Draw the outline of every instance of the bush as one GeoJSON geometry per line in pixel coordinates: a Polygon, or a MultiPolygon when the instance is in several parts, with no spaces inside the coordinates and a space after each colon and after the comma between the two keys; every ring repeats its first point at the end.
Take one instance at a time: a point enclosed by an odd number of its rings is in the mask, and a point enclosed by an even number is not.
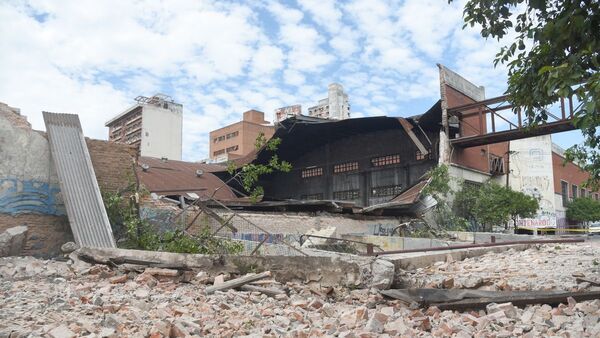
{"type": "Polygon", "coordinates": [[[162,251],[180,253],[215,254],[240,254],[244,248],[243,243],[214,236],[206,226],[198,235],[192,236],[180,229],[160,232],[147,222],[139,217],[135,203],[130,200],[128,204],[120,193],[104,193],[103,198],[111,226],[120,246],[127,248],[154,251],[162,251]]]}

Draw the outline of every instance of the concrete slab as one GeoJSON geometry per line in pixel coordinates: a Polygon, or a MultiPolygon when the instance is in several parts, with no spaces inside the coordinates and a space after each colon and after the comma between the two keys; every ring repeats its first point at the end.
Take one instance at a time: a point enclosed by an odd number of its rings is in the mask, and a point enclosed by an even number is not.
{"type": "Polygon", "coordinates": [[[408,253],[379,256],[382,259],[392,262],[396,269],[411,270],[413,269],[426,267],[440,261],[446,261],[449,254],[456,261],[471,257],[480,256],[490,252],[503,252],[511,249],[518,250],[524,250],[532,246],[532,244],[517,244],[515,245],[511,245],[492,247],[471,248],[463,249],[437,251],[408,253]]]}

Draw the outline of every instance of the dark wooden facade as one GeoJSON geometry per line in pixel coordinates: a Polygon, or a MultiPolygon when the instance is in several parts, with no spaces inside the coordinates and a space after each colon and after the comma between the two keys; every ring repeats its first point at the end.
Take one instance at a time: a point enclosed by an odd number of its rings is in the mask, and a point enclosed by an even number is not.
{"type": "MultiPolygon", "coordinates": [[[[286,121],[274,135],[283,140],[277,153],[281,159],[289,161],[294,168],[288,173],[278,172],[263,178],[260,183],[265,190],[265,200],[278,200],[291,199],[352,201],[358,206],[369,206],[387,202],[417,183],[427,171],[436,165],[438,157],[439,123],[435,117],[423,115],[424,126],[418,125],[418,118],[407,118],[413,127],[413,132],[420,141],[430,152],[427,156],[421,153],[397,118],[387,117],[377,117],[335,121],[320,122],[313,120],[303,120],[286,121]]],[[[439,108],[436,104],[427,114],[439,114],[439,108]]],[[[263,153],[258,155],[265,161],[269,156],[263,153]]]]}

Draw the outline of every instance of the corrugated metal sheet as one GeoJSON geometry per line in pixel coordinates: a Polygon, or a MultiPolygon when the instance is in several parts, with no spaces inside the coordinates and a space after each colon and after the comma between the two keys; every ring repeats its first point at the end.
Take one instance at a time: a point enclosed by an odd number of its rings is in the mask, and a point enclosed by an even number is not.
{"type": "Polygon", "coordinates": [[[43,112],[44,119],[49,140],[51,153],[58,175],[62,194],[66,207],[70,225],[77,244],[86,247],[116,247],[106,211],[104,207],[101,195],[78,116],[71,114],[59,114],[43,112]]]}

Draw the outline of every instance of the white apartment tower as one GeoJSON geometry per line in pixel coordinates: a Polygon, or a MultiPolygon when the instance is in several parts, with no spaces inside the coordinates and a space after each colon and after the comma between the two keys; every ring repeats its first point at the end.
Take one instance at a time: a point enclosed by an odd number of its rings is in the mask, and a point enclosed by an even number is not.
{"type": "Polygon", "coordinates": [[[309,116],[329,119],[342,120],[350,117],[350,108],[348,96],[344,91],[342,85],[337,83],[333,83],[328,86],[328,97],[324,99],[319,100],[317,105],[309,108],[308,110],[309,116]]]}
{"type": "Polygon", "coordinates": [[[109,127],[109,141],[124,143],[136,146],[141,156],[182,160],[182,134],[183,108],[181,104],[175,102],[168,96],[161,94],[157,94],[151,97],[138,96],[135,100],[137,103],[107,122],[105,126],[109,127]]]}

